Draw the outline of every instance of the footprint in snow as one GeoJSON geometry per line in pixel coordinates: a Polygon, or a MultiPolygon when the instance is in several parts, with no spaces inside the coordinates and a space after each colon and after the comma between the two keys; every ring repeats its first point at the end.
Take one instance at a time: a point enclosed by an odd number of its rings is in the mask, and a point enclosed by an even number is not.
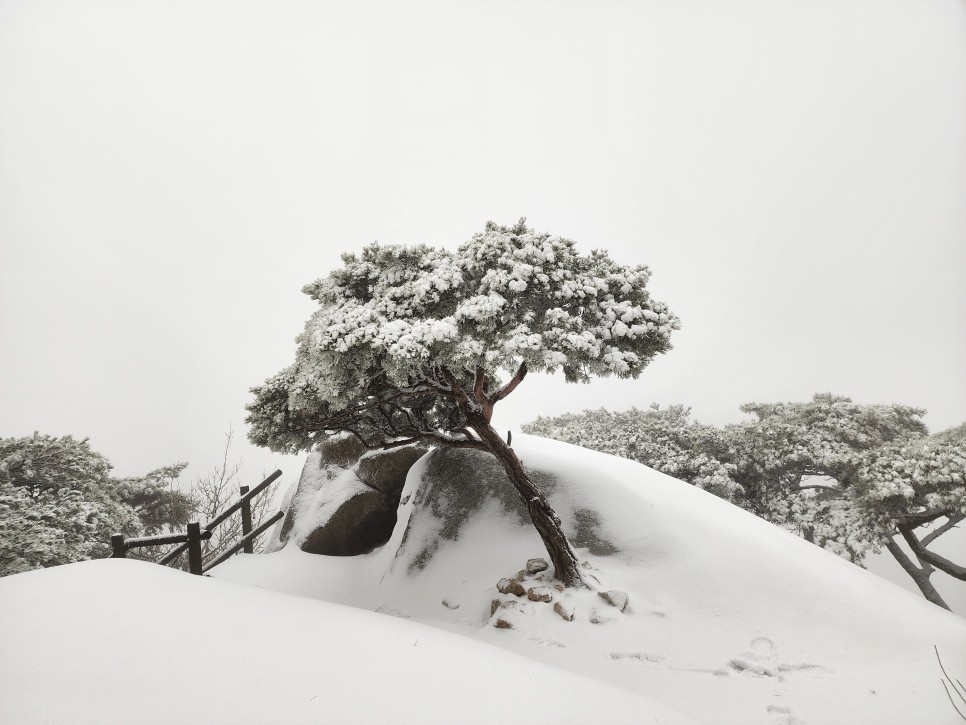
{"type": "Polygon", "coordinates": [[[771,725],[805,725],[805,723],[793,714],[791,708],[783,706],[771,705],[767,707],[767,712],[772,716],[771,725]]]}
{"type": "Polygon", "coordinates": [[[609,656],[611,660],[620,661],[633,661],[650,664],[658,664],[666,660],[663,655],[644,652],[610,652],[609,656]]]}
{"type": "Polygon", "coordinates": [[[526,638],[530,641],[547,647],[560,648],[566,648],[567,645],[555,639],[548,637],[533,636],[526,638]]]}
{"type": "MultiPolygon", "coordinates": [[[[772,677],[782,680],[785,674],[796,672],[806,673],[816,680],[829,670],[820,665],[807,663],[783,663],[778,661],[773,641],[766,637],[759,637],[751,641],[751,651],[730,659],[723,674],[737,673],[760,677],[772,677]]],[[[789,725],[794,724],[789,720],[789,725]]]]}

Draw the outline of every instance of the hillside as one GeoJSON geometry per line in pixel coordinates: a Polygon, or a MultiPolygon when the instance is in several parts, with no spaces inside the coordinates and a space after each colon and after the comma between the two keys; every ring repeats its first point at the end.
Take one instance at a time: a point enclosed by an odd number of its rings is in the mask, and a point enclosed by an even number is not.
{"type": "Polygon", "coordinates": [[[966,672],[966,621],[699,490],[635,463],[542,439],[518,436],[513,448],[544,485],[576,546],[591,590],[561,593],[540,573],[521,577],[525,588],[547,585],[551,603],[498,593],[496,584],[545,552],[485,462],[429,455],[415,463],[407,477],[396,525],[388,544],[360,557],[306,555],[293,542],[275,554],[234,558],[203,580],[133,562],[94,562],[0,580],[0,647],[19,656],[4,659],[0,676],[14,695],[0,705],[3,722],[104,722],[107,714],[148,711],[146,722],[169,722],[174,711],[206,711],[217,722],[304,722],[325,714],[330,722],[454,722],[690,722],[775,725],[950,723],[958,720],[942,688],[934,645],[954,678],[966,672]],[[600,597],[598,591],[624,592],[630,601],[623,612],[600,597]]]}

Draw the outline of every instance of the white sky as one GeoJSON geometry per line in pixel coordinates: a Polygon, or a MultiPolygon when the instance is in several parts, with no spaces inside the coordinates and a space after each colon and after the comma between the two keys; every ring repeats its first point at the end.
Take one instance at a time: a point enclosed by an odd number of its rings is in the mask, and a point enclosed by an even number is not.
{"type": "Polygon", "coordinates": [[[742,402],[804,399],[826,390],[867,402],[900,402],[925,407],[934,431],[966,420],[966,7],[962,0],[661,0],[586,2],[71,2],[0,0],[0,436],[41,433],[84,435],[126,475],[178,460],[190,460],[189,478],[216,463],[223,434],[232,424],[251,479],[279,465],[294,476],[301,462],[264,453],[243,443],[247,390],[291,361],[296,336],[313,307],[299,288],[338,265],[339,254],[373,241],[457,245],[491,219],[506,224],[526,215],[533,227],[574,238],[582,248],[607,247],[620,261],[651,265],[654,292],[683,319],[674,347],[636,381],[599,381],[583,387],[533,376],[496,412],[500,426],[585,407],[686,403],[706,423],[737,422],[742,402]]]}

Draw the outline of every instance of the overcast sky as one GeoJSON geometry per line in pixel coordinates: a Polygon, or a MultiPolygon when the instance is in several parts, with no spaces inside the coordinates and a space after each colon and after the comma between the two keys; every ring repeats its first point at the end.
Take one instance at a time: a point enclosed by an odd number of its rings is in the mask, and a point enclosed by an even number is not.
{"type": "Polygon", "coordinates": [[[745,401],[807,400],[814,392],[832,391],[865,402],[898,402],[924,407],[933,431],[966,421],[966,4],[961,0],[645,0],[637,2],[190,2],[0,1],[0,435],[84,435],[126,475],[178,460],[190,460],[189,478],[215,465],[224,432],[233,425],[250,478],[279,466],[294,477],[301,461],[269,455],[244,443],[247,390],[288,363],[312,303],[299,289],[339,264],[339,254],[375,241],[457,246],[491,219],[507,224],[525,215],[534,228],[573,238],[583,250],[606,247],[619,261],[650,265],[653,290],[683,320],[672,349],[635,381],[599,381],[580,387],[533,375],[497,412],[497,425],[518,426],[536,414],[686,402],[699,420],[719,424],[738,421],[745,401]]]}

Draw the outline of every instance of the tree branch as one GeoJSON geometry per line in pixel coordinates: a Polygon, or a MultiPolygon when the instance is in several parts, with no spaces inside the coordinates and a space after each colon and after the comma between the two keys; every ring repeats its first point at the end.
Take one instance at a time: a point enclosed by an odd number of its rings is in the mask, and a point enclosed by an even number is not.
{"type": "Polygon", "coordinates": [[[914,580],[924,597],[929,601],[948,610],[951,609],[934,588],[929,579],[933,569],[929,564],[920,560],[921,568],[916,566],[906,555],[895,541],[890,536],[885,543],[886,547],[906,573],[914,580]]]}
{"type": "Polygon", "coordinates": [[[949,516],[948,521],[940,527],[929,533],[921,539],[921,543],[924,547],[927,546],[942,535],[952,529],[956,527],[958,523],[962,522],[963,517],[949,516]]]}
{"type": "Polygon", "coordinates": [[[912,531],[911,527],[900,525],[897,528],[907,543],[919,559],[927,563],[957,579],[966,581],[966,567],[962,567],[947,559],[926,549],[912,531]]]}
{"type": "Polygon", "coordinates": [[[897,522],[901,522],[901,525],[909,525],[914,528],[925,524],[948,515],[947,511],[941,511],[925,514],[910,514],[903,516],[898,516],[894,517],[897,522]]]}
{"type": "Polygon", "coordinates": [[[526,363],[522,362],[513,378],[504,386],[499,389],[489,396],[489,401],[492,406],[506,397],[515,390],[517,386],[521,383],[526,376],[528,371],[526,363]]]}

